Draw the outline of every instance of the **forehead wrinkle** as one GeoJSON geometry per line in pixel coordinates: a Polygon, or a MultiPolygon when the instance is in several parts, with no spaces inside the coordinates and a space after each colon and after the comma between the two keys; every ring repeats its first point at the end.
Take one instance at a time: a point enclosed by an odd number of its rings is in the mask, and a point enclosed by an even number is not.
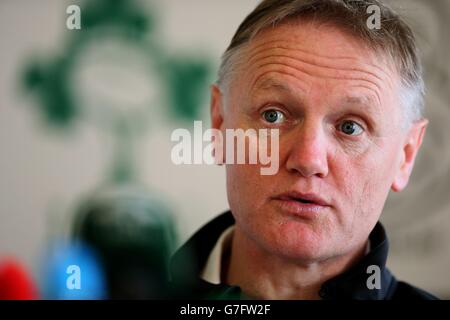
{"type": "MultiPolygon", "coordinates": [[[[254,77],[255,78],[251,81],[250,90],[257,90],[262,89],[275,88],[279,90],[279,91],[283,91],[288,93],[292,93],[298,90],[293,90],[290,85],[284,84],[278,81],[268,77],[265,79],[263,78],[269,74],[280,74],[288,77],[292,77],[297,81],[300,79],[292,73],[284,71],[278,70],[267,70],[254,77]],[[262,82],[262,84],[258,86],[258,82],[262,82]]],[[[300,90],[303,91],[305,90],[300,90]]]]}
{"type": "MultiPolygon", "coordinates": [[[[293,61],[295,65],[304,65],[303,71],[308,74],[312,76],[317,76],[322,78],[345,79],[364,79],[372,77],[374,78],[373,83],[378,81],[382,82],[387,81],[377,74],[373,72],[368,70],[364,70],[360,68],[343,68],[328,66],[320,65],[315,63],[311,61],[306,61],[300,58],[285,54],[268,54],[268,53],[252,62],[249,62],[249,65],[258,63],[262,63],[257,67],[262,67],[266,65],[266,63],[263,64],[262,61],[269,60],[276,58],[281,58],[286,60],[293,61]],[[319,73],[328,73],[327,70],[331,70],[338,73],[337,77],[332,76],[315,75],[305,70],[314,68],[314,67],[318,68],[319,73]],[[360,78],[349,76],[350,73],[360,74],[360,78]]],[[[285,65],[285,63],[280,62],[276,62],[276,63],[285,65]]]]}
{"type": "MultiPolygon", "coordinates": [[[[389,76],[385,69],[369,61],[361,63],[360,60],[353,56],[330,56],[307,51],[304,47],[299,45],[297,41],[283,40],[270,40],[257,44],[253,44],[247,49],[250,53],[249,57],[246,61],[246,64],[250,64],[260,53],[266,53],[270,50],[293,50],[304,54],[311,57],[312,62],[311,63],[320,66],[338,69],[348,70],[350,68],[343,68],[339,66],[338,67],[328,64],[326,60],[333,60],[331,61],[341,60],[343,64],[348,65],[350,60],[354,65],[356,60],[359,67],[362,64],[366,66],[372,67],[377,70],[385,76],[389,76]],[[324,60],[322,61],[314,62],[314,60],[324,60]],[[284,45],[275,45],[278,43],[282,44],[284,45]],[[285,44],[287,44],[294,44],[291,46],[285,44]],[[270,48],[267,48],[268,44],[270,48]]],[[[361,68],[354,67],[353,70],[367,72],[361,68]]],[[[310,63],[307,59],[298,59],[306,63],[310,63]]],[[[376,75],[382,80],[383,77],[376,75]]],[[[376,74],[376,72],[372,73],[376,74]]]]}
{"type": "Polygon", "coordinates": [[[258,40],[253,42],[248,46],[248,51],[255,51],[255,54],[262,51],[267,51],[264,47],[268,46],[273,45],[272,48],[277,48],[296,49],[306,54],[313,55],[323,58],[334,59],[351,59],[354,57],[348,56],[331,56],[320,54],[312,53],[304,49],[304,47],[300,45],[298,41],[294,41],[286,39],[280,40],[282,39],[276,39],[274,40],[264,40],[266,41],[258,40]],[[285,47],[286,44],[294,44],[290,48],[289,46],[285,47]],[[278,46],[277,43],[283,44],[278,46]]]}
{"type": "MultiPolygon", "coordinates": [[[[331,79],[342,80],[343,77],[323,76],[313,74],[307,71],[292,65],[284,63],[276,62],[278,63],[267,63],[260,65],[256,66],[256,70],[267,69],[269,65],[274,67],[269,69],[264,72],[260,72],[260,75],[255,78],[252,82],[250,88],[253,88],[256,82],[264,73],[273,72],[278,72],[284,69],[283,72],[287,73],[291,75],[298,80],[302,81],[298,76],[294,76],[295,72],[289,72],[285,69],[290,69],[307,75],[311,77],[317,77],[327,79],[331,79]]],[[[378,91],[382,92],[381,91],[382,86],[377,83],[379,81],[371,81],[370,79],[362,78],[348,77],[344,77],[345,80],[356,81],[362,81],[367,85],[365,86],[369,85],[370,90],[374,91],[377,95],[379,99],[379,103],[381,104],[381,100],[379,96],[378,91]],[[375,87],[376,89],[372,88],[375,87]]]]}

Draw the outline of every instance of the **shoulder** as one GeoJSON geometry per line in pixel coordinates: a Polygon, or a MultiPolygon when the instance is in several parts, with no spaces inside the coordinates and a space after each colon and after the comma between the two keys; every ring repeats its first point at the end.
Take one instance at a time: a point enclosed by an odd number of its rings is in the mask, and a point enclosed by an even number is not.
{"type": "Polygon", "coordinates": [[[398,281],[392,294],[391,299],[394,300],[440,300],[437,297],[426,291],[411,285],[407,283],[402,281],[398,281]]]}

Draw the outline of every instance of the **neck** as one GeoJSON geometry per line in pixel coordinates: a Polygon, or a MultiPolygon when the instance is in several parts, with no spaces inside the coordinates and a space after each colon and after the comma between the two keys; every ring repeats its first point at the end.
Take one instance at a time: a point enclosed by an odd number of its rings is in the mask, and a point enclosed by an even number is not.
{"type": "Polygon", "coordinates": [[[318,261],[297,261],[272,254],[261,248],[254,241],[249,239],[237,225],[233,237],[230,259],[224,267],[224,278],[227,284],[239,286],[248,297],[259,299],[283,299],[312,300],[320,299],[318,292],[324,282],[344,272],[363,257],[367,242],[363,243],[354,250],[344,255],[318,261]]]}

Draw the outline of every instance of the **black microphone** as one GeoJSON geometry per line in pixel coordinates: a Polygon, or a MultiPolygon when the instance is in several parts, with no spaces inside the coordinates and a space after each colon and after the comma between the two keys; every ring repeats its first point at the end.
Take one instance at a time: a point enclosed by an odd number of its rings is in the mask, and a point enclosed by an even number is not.
{"type": "Polygon", "coordinates": [[[175,238],[175,233],[171,215],[161,201],[142,188],[130,185],[121,185],[98,191],[87,201],[83,204],[76,215],[73,235],[75,239],[80,240],[96,250],[101,258],[105,274],[108,298],[113,299],[158,299],[167,297],[168,291],[168,268],[170,256],[174,248],[175,238]]]}

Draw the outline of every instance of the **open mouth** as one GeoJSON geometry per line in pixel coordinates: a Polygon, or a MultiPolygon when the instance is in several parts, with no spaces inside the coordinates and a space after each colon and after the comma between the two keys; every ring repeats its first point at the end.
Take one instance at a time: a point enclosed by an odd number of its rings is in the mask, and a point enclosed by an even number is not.
{"type": "Polygon", "coordinates": [[[323,206],[329,206],[329,204],[324,200],[318,196],[314,194],[301,194],[297,192],[289,192],[291,193],[282,194],[275,198],[278,200],[290,202],[293,202],[310,205],[323,206]]]}
{"type": "Polygon", "coordinates": [[[312,201],[300,198],[295,198],[291,199],[302,203],[309,204],[317,204],[313,201],[312,201]]]}
{"type": "Polygon", "coordinates": [[[331,208],[331,204],[326,200],[320,194],[316,193],[303,193],[296,190],[291,190],[293,191],[286,192],[272,198],[275,204],[280,210],[280,212],[287,213],[290,215],[304,219],[315,219],[323,213],[327,212],[327,209],[331,208]]]}
{"type": "Polygon", "coordinates": [[[290,197],[290,198],[285,199],[281,199],[279,200],[290,201],[294,201],[298,203],[304,204],[311,205],[321,206],[322,205],[312,200],[301,198],[294,198],[290,197]]]}

